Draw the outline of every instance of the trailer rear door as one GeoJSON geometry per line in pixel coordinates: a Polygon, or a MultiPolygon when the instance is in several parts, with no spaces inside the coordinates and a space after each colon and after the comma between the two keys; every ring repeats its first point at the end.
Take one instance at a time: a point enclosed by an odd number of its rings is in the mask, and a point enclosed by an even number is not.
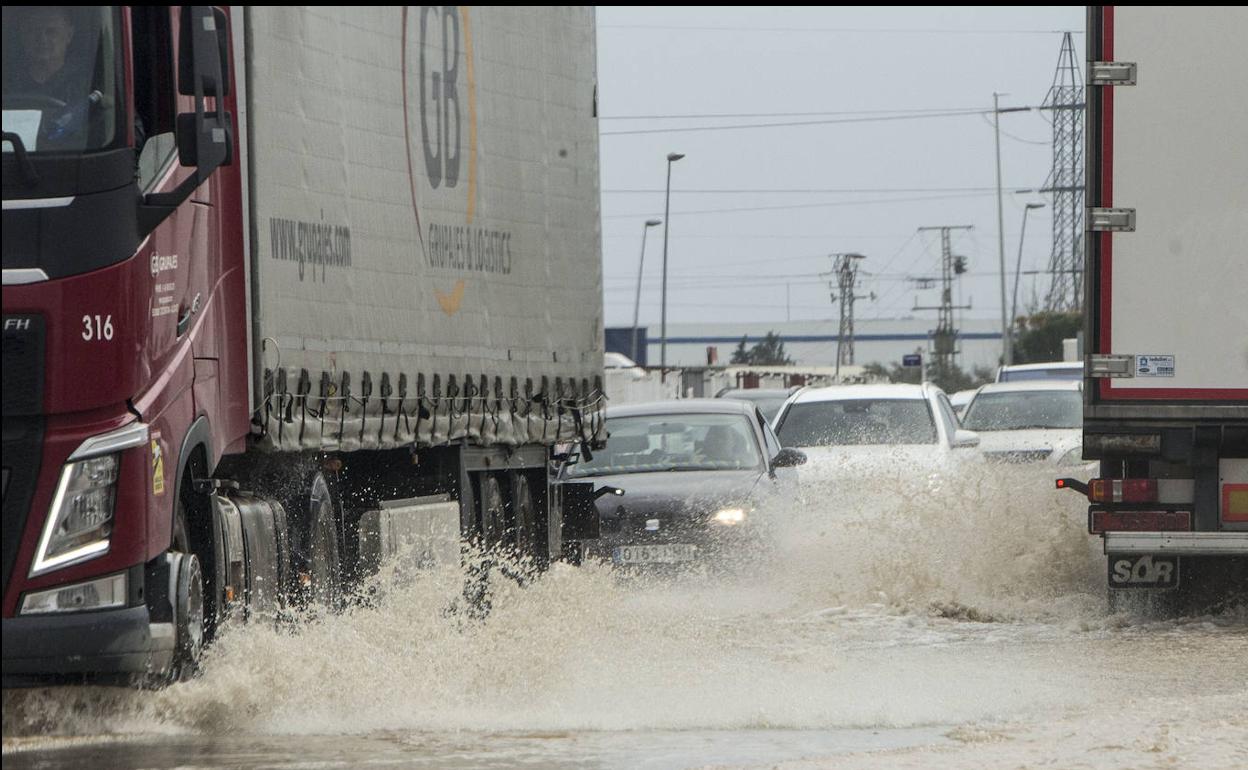
{"type": "Polygon", "coordinates": [[[1129,376],[1098,380],[1096,402],[1150,401],[1231,404],[1248,401],[1248,61],[1242,37],[1248,28],[1248,9],[1241,7],[1092,7],[1089,36],[1092,61],[1137,63],[1136,84],[1089,88],[1089,206],[1135,209],[1135,231],[1092,233],[1089,238],[1089,305],[1093,354],[1132,356],[1129,376]]]}

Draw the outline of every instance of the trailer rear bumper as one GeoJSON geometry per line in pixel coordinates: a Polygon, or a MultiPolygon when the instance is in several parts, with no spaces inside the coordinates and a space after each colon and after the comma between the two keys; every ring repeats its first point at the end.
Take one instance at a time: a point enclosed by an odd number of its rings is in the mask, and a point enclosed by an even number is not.
{"type": "Polygon", "coordinates": [[[146,605],[121,609],[77,613],[60,616],[37,616],[6,618],[2,620],[2,683],[4,688],[35,686],[59,683],[84,682],[106,684],[131,684],[136,677],[167,671],[172,663],[175,646],[175,631],[172,623],[152,623],[146,605]]]}
{"type": "Polygon", "coordinates": [[[1248,556],[1248,532],[1106,532],[1103,536],[1104,553],[1108,554],[1123,555],[1169,554],[1188,556],[1248,556]]]}

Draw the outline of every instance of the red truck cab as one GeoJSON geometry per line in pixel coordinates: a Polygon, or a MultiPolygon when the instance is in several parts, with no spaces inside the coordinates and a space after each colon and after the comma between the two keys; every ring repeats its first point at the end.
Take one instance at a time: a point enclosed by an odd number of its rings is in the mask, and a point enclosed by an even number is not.
{"type": "Polygon", "coordinates": [[[4,7],[3,284],[3,658],[6,687],[29,674],[120,676],[168,671],[175,658],[178,566],[168,555],[174,540],[174,514],[187,442],[199,423],[206,470],[228,447],[244,441],[249,423],[240,175],[232,164],[235,104],[229,88],[228,16],[210,8],[56,6],[4,7]]]}

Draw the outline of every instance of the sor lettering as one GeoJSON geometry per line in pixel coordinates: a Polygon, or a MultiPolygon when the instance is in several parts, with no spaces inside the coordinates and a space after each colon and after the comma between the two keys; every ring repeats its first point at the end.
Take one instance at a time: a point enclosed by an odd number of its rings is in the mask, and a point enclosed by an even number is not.
{"type": "Polygon", "coordinates": [[[461,155],[460,148],[461,124],[458,85],[460,21],[457,6],[423,6],[421,10],[420,33],[420,96],[421,134],[427,172],[431,186],[436,189],[444,182],[447,188],[456,187],[459,177],[461,155]],[[440,35],[440,62],[435,49],[431,50],[430,36],[440,35]]]}
{"type": "Polygon", "coordinates": [[[177,254],[164,256],[153,254],[150,261],[151,269],[151,273],[154,277],[160,273],[177,269],[178,262],[178,258],[177,254]]]}

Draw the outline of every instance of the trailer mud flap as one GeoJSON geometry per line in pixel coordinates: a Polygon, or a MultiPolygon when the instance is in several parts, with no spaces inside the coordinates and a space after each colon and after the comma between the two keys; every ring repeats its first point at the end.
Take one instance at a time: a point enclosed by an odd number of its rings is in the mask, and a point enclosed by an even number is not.
{"type": "Polygon", "coordinates": [[[594,483],[565,483],[560,485],[562,494],[563,510],[562,541],[577,541],[598,539],[600,535],[600,519],[595,502],[596,496],[594,483]]]}
{"type": "Polygon", "coordinates": [[[1180,580],[1180,557],[1176,556],[1142,555],[1134,556],[1110,554],[1107,561],[1108,567],[1108,586],[1117,589],[1143,588],[1164,589],[1177,588],[1180,580]]]}

